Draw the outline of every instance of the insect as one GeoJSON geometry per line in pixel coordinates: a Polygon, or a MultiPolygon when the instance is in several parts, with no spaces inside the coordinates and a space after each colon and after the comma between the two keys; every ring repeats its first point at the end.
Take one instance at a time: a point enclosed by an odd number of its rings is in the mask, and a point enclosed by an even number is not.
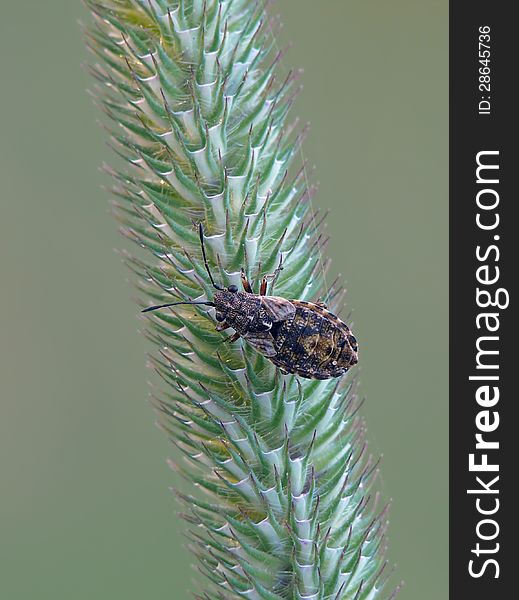
{"type": "Polygon", "coordinates": [[[281,369],[284,374],[291,373],[309,379],[327,379],[341,376],[358,362],[358,351],[357,340],[343,321],[329,311],[324,304],[267,295],[268,277],[276,278],[283,266],[281,264],[273,275],[263,277],[258,295],[254,292],[242,268],[241,278],[244,291],[239,291],[236,285],[225,287],[215,282],[209,267],[205,251],[203,227],[200,222],[199,234],[204,264],[212,285],[216,289],[212,301],[187,301],[151,306],[141,312],[148,312],[167,307],[188,304],[200,304],[216,308],[217,331],[223,331],[231,327],[236,332],[228,340],[232,342],[242,338],[281,369]]]}

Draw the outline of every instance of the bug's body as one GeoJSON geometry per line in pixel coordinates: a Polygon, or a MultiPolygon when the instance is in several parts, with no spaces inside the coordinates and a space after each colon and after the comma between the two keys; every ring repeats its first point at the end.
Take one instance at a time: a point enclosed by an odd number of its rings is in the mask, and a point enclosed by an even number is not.
{"type": "Polygon", "coordinates": [[[347,325],[321,305],[308,302],[243,292],[230,292],[225,290],[215,293],[213,301],[215,305],[219,331],[231,327],[243,338],[285,372],[293,373],[306,378],[326,379],[343,375],[349,368],[358,362],[356,340],[347,325]]]}
{"type": "MultiPolygon", "coordinates": [[[[267,278],[263,277],[259,294],[254,294],[251,285],[242,272],[243,293],[234,286],[225,288],[214,283],[207,263],[203,242],[203,231],[200,226],[200,236],[205,264],[212,283],[217,290],[212,301],[198,303],[214,306],[216,310],[217,330],[222,331],[230,327],[237,332],[231,337],[232,342],[242,337],[259,352],[268,358],[285,373],[292,373],[305,378],[325,379],[342,376],[349,368],[358,363],[358,352],[357,341],[346,324],[323,305],[299,300],[290,300],[280,297],[267,295],[267,278]]],[[[191,302],[181,302],[165,305],[149,307],[146,311],[178,304],[186,304],[191,302]]]]}
{"type": "Polygon", "coordinates": [[[293,300],[296,310],[293,318],[280,322],[274,333],[278,353],[270,359],[283,370],[307,378],[326,379],[343,375],[352,366],[358,363],[358,346],[355,338],[346,324],[322,306],[307,302],[293,300]]]}

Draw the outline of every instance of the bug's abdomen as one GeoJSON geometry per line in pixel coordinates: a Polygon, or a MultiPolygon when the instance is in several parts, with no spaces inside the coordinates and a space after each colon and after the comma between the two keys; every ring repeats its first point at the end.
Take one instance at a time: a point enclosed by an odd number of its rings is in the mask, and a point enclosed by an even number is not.
{"type": "Polygon", "coordinates": [[[273,327],[272,334],[275,339],[277,354],[272,358],[273,362],[286,372],[293,373],[306,378],[326,379],[343,375],[349,368],[357,363],[357,343],[346,324],[337,317],[320,306],[300,301],[291,301],[296,307],[296,311],[292,318],[278,323],[273,327]]]}

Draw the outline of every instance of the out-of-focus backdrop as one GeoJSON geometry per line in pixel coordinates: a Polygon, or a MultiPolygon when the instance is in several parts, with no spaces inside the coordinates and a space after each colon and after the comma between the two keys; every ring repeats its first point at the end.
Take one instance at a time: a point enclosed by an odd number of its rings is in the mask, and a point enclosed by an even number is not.
{"type": "MultiPolygon", "coordinates": [[[[95,124],[99,115],[85,89],[92,83],[80,64],[87,59],[77,21],[89,19],[80,3],[67,0],[3,0],[0,18],[0,195],[0,598],[8,600],[188,600],[197,573],[191,567],[177,508],[167,488],[176,481],[164,462],[172,451],[164,435],[154,427],[154,415],[147,403],[146,341],[141,336],[127,273],[113,249],[124,245],[111,218],[99,164],[112,159],[103,130],[95,124]]],[[[294,111],[313,125],[304,152],[321,185],[315,204],[332,212],[328,220],[334,271],[343,273],[348,283],[348,301],[361,347],[362,379],[371,452],[384,454],[381,487],[384,498],[393,500],[389,536],[391,563],[397,563],[396,578],[407,581],[400,600],[438,600],[447,597],[448,522],[447,407],[448,306],[447,301],[448,4],[446,0],[286,0],[273,5],[284,21],[281,43],[294,43],[284,63],[304,67],[304,89],[294,111]]]]}

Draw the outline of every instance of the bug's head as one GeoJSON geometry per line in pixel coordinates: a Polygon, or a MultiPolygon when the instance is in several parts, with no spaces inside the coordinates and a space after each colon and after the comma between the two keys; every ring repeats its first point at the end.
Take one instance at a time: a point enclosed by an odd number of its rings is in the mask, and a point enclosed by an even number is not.
{"type": "Polygon", "coordinates": [[[236,285],[231,285],[216,292],[215,292],[213,300],[216,309],[216,313],[215,317],[218,322],[224,322],[230,309],[234,308],[240,302],[238,288],[236,285]]]}
{"type": "Polygon", "coordinates": [[[229,310],[235,306],[239,302],[238,298],[239,296],[238,287],[235,285],[230,285],[227,287],[220,285],[215,282],[208,263],[205,250],[204,235],[202,223],[199,223],[199,234],[204,264],[210,280],[214,288],[217,290],[214,295],[213,300],[214,305],[216,308],[216,320],[220,322],[224,321],[229,310]]]}

